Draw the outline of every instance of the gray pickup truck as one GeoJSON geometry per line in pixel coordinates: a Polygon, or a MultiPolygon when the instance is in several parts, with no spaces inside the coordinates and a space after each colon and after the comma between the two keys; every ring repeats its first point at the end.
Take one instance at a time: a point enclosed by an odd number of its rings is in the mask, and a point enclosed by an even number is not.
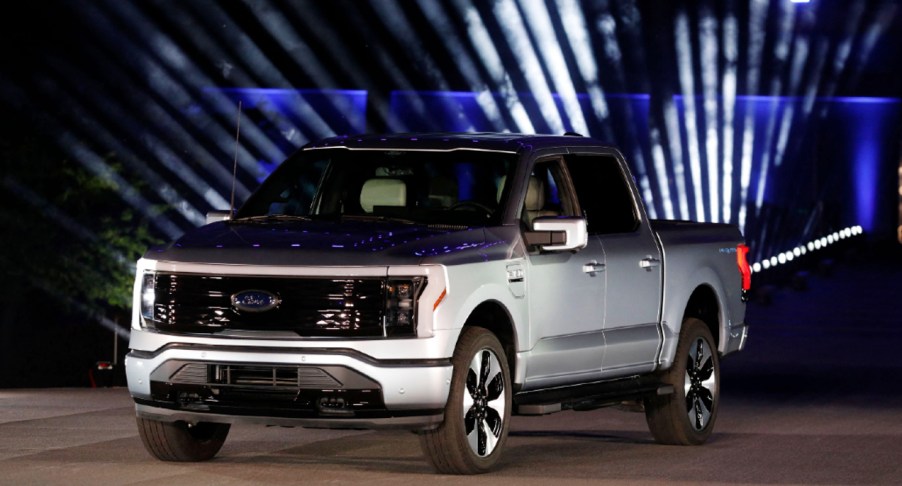
{"type": "Polygon", "coordinates": [[[408,134],[336,137],[309,144],[285,161],[235,213],[211,213],[208,223],[167,246],[149,250],[138,263],[127,375],[141,438],[150,453],[163,461],[209,460],[221,449],[232,423],[245,422],[292,426],[350,428],[402,428],[417,431],[425,457],[440,473],[484,473],[496,463],[506,442],[511,414],[547,414],[567,409],[586,410],[627,402],[644,409],[652,436],[663,444],[700,444],[711,434],[719,407],[719,358],[742,349],[746,341],[745,302],[751,279],[740,231],[729,225],[649,220],[621,152],[586,137],[506,134],[408,134]]]}

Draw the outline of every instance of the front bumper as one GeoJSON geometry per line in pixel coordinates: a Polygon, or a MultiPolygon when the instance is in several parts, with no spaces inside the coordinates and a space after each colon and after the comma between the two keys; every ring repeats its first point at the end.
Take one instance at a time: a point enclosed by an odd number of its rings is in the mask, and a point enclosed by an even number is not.
{"type": "Polygon", "coordinates": [[[136,401],[136,415],[142,418],[167,422],[182,421],[192,423],[204,422],[223,423],[245,423],[277,426],[346,429],[390,429],[425,430],[437,427],[441,424],[444,418],[443,411],[421,411],[415,414],[392,414],[381,417],[361,418],[357,417],[337,418],[322,417],[318,418],[277,417],[271,416],[226,414],[210,412],[196,412],[159,407],[136,401]]]}
{"type": "Polygon", "coordinates": [[[449,359],[378,359],[348,348],[318,348],[209,345],[183,342],[166,345],[154,351],[133,350],[126,356],[126,368],[129,390],[136,403],[139,416],[167,421],[247,422],[280,425],[369,428],[394,427],[417,428],[433,426],[441,422],[449,390],[452,367],[449,359]]]}

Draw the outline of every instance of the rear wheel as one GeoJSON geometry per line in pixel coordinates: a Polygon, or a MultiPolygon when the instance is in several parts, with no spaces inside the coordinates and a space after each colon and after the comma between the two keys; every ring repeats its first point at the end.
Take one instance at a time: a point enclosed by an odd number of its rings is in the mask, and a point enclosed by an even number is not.
{"type": "Polygon", "coordinates": [[[137,423],[140,436],[146,449],[156,458],[165,461],[188,462],[204,461],[213,458],[220,450],[228,434],[230,428],[230,424],[223,424],[202,422],[192,425],[183,421],[175,422],[164,422],[137,417],[137,423]]]}
{"type": "Polygon", "coordinates": [[[439,472],[453,474],[476,474],[488,471],[498,460],[507,437],[511,412],[510,374],[506,356],[500,343],[492,333],[485,329],[477,327],[464,328],[452,358],[453,369],[451,386],[443,423],[438,428],[420,433],[421,447],[428,460],[439,472]]]}
{"type": "Polygon", "coordinates": [[[650,397],[645,400],[646,419],[651,432],[657,442],[665,444],[686,445],[696,445],[705,442],[713,430],[719,404],[719,385],[720,381],[719,360],[713,338],[710,331],[703,321],[695,318],[688,318],[683,323],[673,365],[663,377],[664,382],[674,387],[674,394],[650,397]]]}

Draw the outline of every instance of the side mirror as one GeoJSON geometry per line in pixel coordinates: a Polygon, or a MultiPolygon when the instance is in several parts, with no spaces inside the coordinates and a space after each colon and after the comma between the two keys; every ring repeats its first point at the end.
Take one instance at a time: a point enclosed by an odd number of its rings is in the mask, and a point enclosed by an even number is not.
{"type": "Polygon", "coordinates": [[[210,224],[216,222],[223,221],[227,221],[233,218],[233,214],[230,210],[214,210],[206,213],[205,224],[210,224]]]}
{"type": "Polygon", "coordinates": [[[525,233],[525,239],[528,246],[538,246],[544,251],[566,251],[582,249],[587,246],[588,240],[587,224],[585,218],[579,217],[541,217],[534,220],[532,230],[525,233]]]}

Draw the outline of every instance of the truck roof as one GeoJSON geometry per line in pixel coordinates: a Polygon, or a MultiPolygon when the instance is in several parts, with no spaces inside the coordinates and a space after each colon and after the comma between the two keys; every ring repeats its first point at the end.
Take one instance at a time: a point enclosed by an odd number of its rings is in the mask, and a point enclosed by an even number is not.
{"type": "Polygon", "coordinates": [[[359,135],[344,135],[327,138],[313,142],[304,147],[304,150],[344,147],[351,149],[450,150],[460,149],[493,151],[513,153],[544,148],[573,146],[612,147],[594,139],[577,135],[547,135],[508,133],[447,133],[440,132],[436,133],[363,134],[359,135]]]}

